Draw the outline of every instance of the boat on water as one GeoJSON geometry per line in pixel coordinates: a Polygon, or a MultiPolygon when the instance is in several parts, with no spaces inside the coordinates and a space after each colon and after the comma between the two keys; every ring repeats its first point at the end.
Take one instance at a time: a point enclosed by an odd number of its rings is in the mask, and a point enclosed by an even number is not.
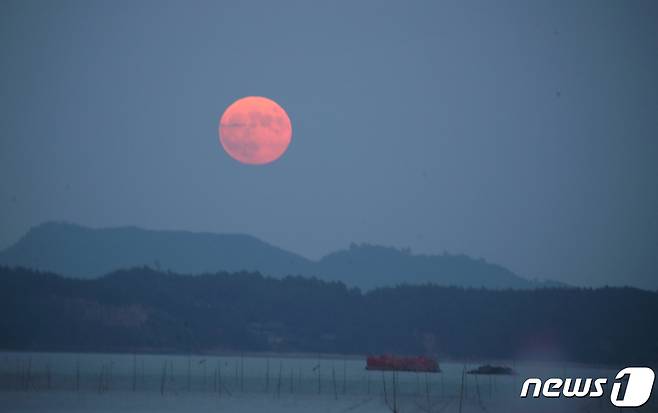
{"type": "Polygon", "coordinates": [[[515,375],[516,373],[512,368],[505,366],[497,366],[486,364],[488,365],[482,365],[475,369],[469,370],[466,374],[485,375],[515,375]]]}
{"type": "Polygon", "coordinates": [[[429,372],[440,372],[439,364],[436,359],[424,356],[419,356],[407,357],[391,355],[382,355],[378,356],[368,356],[366,362],[366,370],[398,371],[429,372]]]}

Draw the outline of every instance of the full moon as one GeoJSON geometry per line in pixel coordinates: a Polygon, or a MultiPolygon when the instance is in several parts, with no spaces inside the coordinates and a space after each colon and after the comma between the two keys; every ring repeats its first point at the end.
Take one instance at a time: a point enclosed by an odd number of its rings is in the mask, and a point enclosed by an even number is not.
{"type": "Polygon", "coordinates": [[[283,108],[273,100],[263,97],[250,96],[239,99],[231,104],[224,112],[220,119],[219,132],[220,143],[224,149],[230,156],[238,161],[246,164],[259,165],[271,163],[283,155],[289,146],[292,135],[291,121],[283,108]]]}

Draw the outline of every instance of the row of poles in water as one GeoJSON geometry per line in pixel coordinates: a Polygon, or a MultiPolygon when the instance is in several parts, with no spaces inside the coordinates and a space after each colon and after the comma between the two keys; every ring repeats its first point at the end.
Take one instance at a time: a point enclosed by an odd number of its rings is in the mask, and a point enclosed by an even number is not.
{"type": "MultiPolygon", "coordinates": [[[[244,359],[242,355],[234,364],[234,377],[230,388],[230,366],[227,360],[217,359],[213,364],[211,359],[203,359],[196,362],[197,368],[201,368],[203,373],[202,380],[203,388],[208,389],[209,381],[208,370],[211,363],[213,392],[219,395],[232,395],[235,391],[245,392],[244,359]]],[[[53,377],[51,364],[48,360],[41,371],[34,368],[32,358],[25,360],[17,359],[14,375],[14,389],[26,391],[53,390],[53,377]]],[[[270,359],[267,357],[263,382],[263,390],[267,393],[273,390],[276,397],[280,397],[283,392],[294,393],[303,387],[303,367],[291,368],[284,372],[283,361],[279,361],[278,370],[273,378],[270,369],[270,359]]],[[[191,355],[187,360],[187,371],[184,384],[176,381],[182,377],[175,375],[173,360],[169,359],[162,362],[159,380],[159,391],[161,395],[176,394],[183,390],[192,391],[192,376],[193,363],[191,355]]],[[[381,394],[386,405],[394,412],[398,412],[399,383],[397,371],[386,372],[381,371],[381,394]]],[[[96,376],[95,390],[99,393],[105,393],[114,388],[114,361],[101,363],[100,369],[96,376]]],[[[130,391],[136,392],[147,387],[144,360],[134,355],[130,385],[130,391]]],[[[340,393],[347,394],[347,377],[346,360],[343,360],[342,382],[339,386],[335,364],[331,363],[330,387],[334,398],[338,399],[340,393]]],[[[416,396],[423,396],[429,408],[433,394],[429,373],[424,373],[425,383],[421,385],[421,373],[416,373],[416,396]]],[[[322,394],[326,385],[322,375],[322,363],[319,357],[317,364],[312,368],[313,380],[317,379],[316,390],[318,394],[322,394]]],[[[459,406],[461,411],[462,401],[468,397],[468,383],[465,366],[459,386],[459,406]]],[[[83,376],[80,361],[76,360],[75,366],[74,387],[75,391],[81,390],[83,376]]],[[[482,394],[477,376],[475,376],[475,399],[482,405],[482,394]]],[[[365,386],[367,394],[371,394],[372,371],[365,373],[365,386]]],[[[491,397],[497,383],[489,376],[489,396],[491,397]]],[[[443,374],[440,375],[440,396],[445,397],[443,374]]],[[[93,378],[94,374],[87,374],[85,379],[93,378]]],[[[86,388],[92,387],[88,382],[84,382],[86,388]]]]}

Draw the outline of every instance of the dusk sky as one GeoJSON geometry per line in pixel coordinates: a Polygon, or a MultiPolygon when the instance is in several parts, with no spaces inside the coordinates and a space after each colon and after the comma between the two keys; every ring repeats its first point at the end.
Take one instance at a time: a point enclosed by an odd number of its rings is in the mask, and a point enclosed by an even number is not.
{"type": "Polygon", "coordinates": [[[143,228],[245,233],[313,259],[360,241],[413,249],[420,253],[462,253],[506,266],[522,276],[554,279],[576,285],[630,285],[658,289],[658,1],[519,1],[515,2],[367,1],[207,1],[3,1],[0,5],[0,249],[17,241],[29,228],[48,220],[67,221],[94,227],[135,225],[143,228]],[[218,138],[219,117],[234,100],[251,95],[272,98],[286,110],[292,123],[292,141],[286,153],[272,165],[242,165],[224,153],[218,138]]]}

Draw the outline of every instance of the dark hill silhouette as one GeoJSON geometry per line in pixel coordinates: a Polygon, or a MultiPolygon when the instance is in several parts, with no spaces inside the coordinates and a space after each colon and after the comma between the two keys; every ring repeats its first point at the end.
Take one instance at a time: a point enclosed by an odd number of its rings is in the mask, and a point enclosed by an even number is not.
{"type": "Polygon", "coordinates": [[[406,250],[368,245],[353,245],[348,249],[329,254],[318,261],[313,261],[271,245],[251,236],[238,234],[219,234],[178,231],[156,231],[130,227],[92,229],[73,224],[50,222],[33,228],[15,244],[0,253],[0,264],[45,270],[79,278],[95,278],[115,270],[146,265],[159,269],[188,274],[222,271],[254,271],[277,277],[292,275],[316,276],[328,280],[340,280],[348,285],[368,289],[385,285],[431,283],[464,287],[509,288],[531,288],[556,284],[537,282],[523,278],[503,267],[463,255],[415,255],[406,250]]]}
{"type": "Polygon", "coordinates": [[[652,326],[658,325],[658,293],[629,288],[504,290],[470,289],[427,285],[387,287],[365,292],[347,287],[342,283],[303,277],[272,278],[253,273],[220,273],[191,276],[159,271],[144,267],[118,271],[96,279],[73,279],[25,269],[10,269],[0,266],[0,349],[28,351],[53,350],[63,351],[212,353],[218,351],[263,351],[348,354],[429,354],[460,359],[550,359],[631,365],[654,365],[658,357],[658,332],[652,326]]]}

